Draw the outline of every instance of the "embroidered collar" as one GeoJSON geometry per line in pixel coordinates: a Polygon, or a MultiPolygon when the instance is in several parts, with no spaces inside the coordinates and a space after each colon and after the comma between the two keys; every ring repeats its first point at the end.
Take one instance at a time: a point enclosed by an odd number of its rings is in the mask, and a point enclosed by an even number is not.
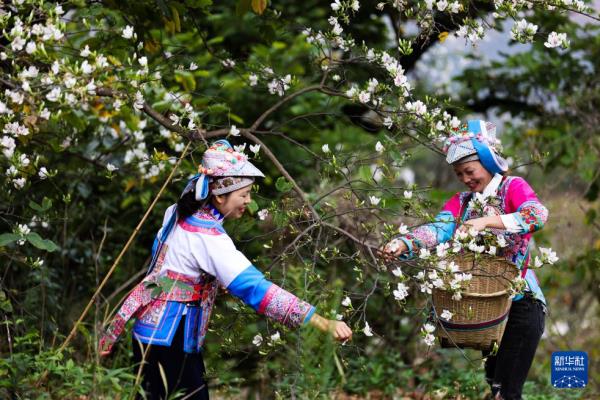
{"type": "Polygon", "coordinates": [[[495,197],[497,194],[498,189],[502,181],[503,177],[503,176],[497,173],[496,173],[490,182],[485,188],[483,192],[483,197],[487,198],[488,197],[495,197]]]}
{"type": "Polygon", "coordinates": [[[223,224],[224,220],[224,215],[220,213],[213,204],[209,202],[206,206],[202,207],[196,214],[200,217],[205,216],[209,216],[213,219],[220,224],[223,224]]]}

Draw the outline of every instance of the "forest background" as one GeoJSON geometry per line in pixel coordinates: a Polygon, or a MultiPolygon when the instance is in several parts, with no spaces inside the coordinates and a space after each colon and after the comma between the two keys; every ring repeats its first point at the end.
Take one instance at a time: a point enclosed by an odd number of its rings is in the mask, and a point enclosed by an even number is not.
{"type": "Polygon", "coordinates": [[[215,397],[232,398],[480,398],[486,390],[479,353],[430,346],[422,340],[429,299],[414,279],[420,263],[401,263],[402,277],[373,256],[373,249],[385,242],[404,224],[410,227],[429,220],[454,192],[461,189],[441,153],[441,139],[459,119],[482,118],[496,123],[514,174],[526,177],[550,211],[549,223],[535,236],[536,246],[553,247],[561,261],[538,271],[550,308],[545,334],[524,391],[528,399],[596,398],[600,392],[598,319],[600,315],[600,112],[598,3],[571,1],[324,1],[208,0],[76,1],[22,1],[0,2],[0,109],[2,186],[0,208],[0,398],[131,398],[137,389],[129,339],[124,340],[112,357],[100,360],[96,350],[97,336],[121,299],[144,274],[153,240],[165,209],[175,201],[211,139],[226,138],[244,149],[267,175],[260,183],[248,216],[225,227],[243,252],[276,282],[313,303],[329,318],[343,318],[355,331],[354,341],[341,347],[307,329],[292,332],[261,317],[226,293],[219,296],[205,351],[208,378],[215,397]],[[550,384],[550,354],[560,350],[587,350],[590,362],[589,386],[581,390],[556,390],[550,384]],[[79,325],[73,326],[117,259],[118,264],[79,325]],[[165,182],[169,183],[138,232],[136,228],[165,182]],[[400,301],[392,292],[400,281],[410,286],[409,295],[400,301]],[[138,233],[123,257],[119,256],[133,231],[138,233]]]}

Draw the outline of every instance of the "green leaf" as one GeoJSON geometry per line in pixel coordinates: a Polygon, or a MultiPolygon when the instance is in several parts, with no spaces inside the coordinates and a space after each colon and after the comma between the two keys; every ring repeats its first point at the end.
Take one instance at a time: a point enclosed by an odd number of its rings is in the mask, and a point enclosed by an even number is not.
{"type": "Polygon", "coordinates": [[[253,199],[248,205],[247,207],[250,213],[253,214],[257,212],[259,207],[258,206],[258,205],[253,199]]]}
{"type": "Polygon", "coordinates": [[[194,76],[190,71],[176,70],[175,73],[175,78],[176,82],[180,83],[186,91],[191,91],[195,90],[196,86],[196,82],[194,76]]]}
{"type": "Polygon", "coordinates": [[[29,203],[30,208],[31,208],[36,211],[43,213],[49,210],[52,206],[52,200],[46,197],[44,197],[44,198],[41,205],[31,200],[29,203]]]}
{"type": "Polygon", "coordinates": [[[35,233],[36,232],[31,232],[25,236],[28,242],[37,248],[48,251],[49,252],[53,252],[57,250],[58,246],[52,241],[48,239],[42,239],[39,234],[35,233]]]}
{"type": "Polygon", "coordinates": [[[0,246],[5,246],[19,239],[21,236],[17,234],[11,233],[5,233],[0,235],[0,246]]]}
{"type": "Polygon", "coordinates": [[[279,177],[276,182],[275,185],[277,190],[284,193],[287,192],[292,189],[293,185],[289,182],[283,177],[279,177]]]}

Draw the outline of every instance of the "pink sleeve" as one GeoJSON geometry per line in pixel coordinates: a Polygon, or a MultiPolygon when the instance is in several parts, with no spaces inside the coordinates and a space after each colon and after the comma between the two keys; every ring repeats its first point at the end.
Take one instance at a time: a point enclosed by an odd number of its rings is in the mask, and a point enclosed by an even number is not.
{"type": "Polygon", "coordinates": [[[508,213],[512,213],[517,211],[521,205],[528,201],[532,201],[539,202],[539,201],[535,193],[528,183],[521,177],[515,177],[510,183],[508,190],[506,202],[508,209],[505,211],[508,213]]]}
{"type": "Polygon", "coordinates": [[[457,193],[450,199],[445,203],[442,209],[442,211],[447,211],[451,212],[455,219],[458,219],[461,207],[460,193],[461,192],[457,193]]]}

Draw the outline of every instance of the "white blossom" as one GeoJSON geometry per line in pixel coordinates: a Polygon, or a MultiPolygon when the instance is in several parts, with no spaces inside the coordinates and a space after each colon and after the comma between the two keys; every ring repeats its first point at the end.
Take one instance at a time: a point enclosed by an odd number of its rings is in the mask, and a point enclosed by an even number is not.
{"type": "Polygon", "coordinates": [[[345,307],[350,307],[352,306],[351,301],[351,299],[347,296],[342,300],[341,304],[345,307]]]}
{"type": "Polygon", "coordinates": [[[376,78],[371,78],[368,82],[367,91],[371,93],[374,93],[379,83],[376,78]]]}
{"type": "Polygon", "coordinates": [[[5,157],[10,158],[13,156],[16,145],[15,140],[11,137],[7,136],[3,136],[0,140],[0,146],[5,157]]]}
{"type": "Polygon", "coordinates": [[[246,147],[246,143],[244,143],[240,145],[234,145],[234,150],[239,153],[243,153],[244,152],[246,147]]]}
{"type": "Polygon", "coordinates": [[[377,206],[380,202],[381,198],[374,196],[369,196],[370,203],[375,206],[377,206]]]}
{"type": "Polygon", "coordinates": [[[147,57],[143,56],[138,59],[138,63],[143,67],[147,67],[148,63],[148,61],[147,57]]]}
{"type": "Polygon", "coordinates": [[[18,189],[22,189],[24,186],[26,182],[25,178],[21,177],[22,178],[17,178],[12,181],[15,188],[18,189]]]}
{"type": "Polygon", "coordinates": [[[38,173],[38,176],[43,180],[49,177],[48,171],[47,171],[46,167],[41,167],[38,173]]]}
{"type": "Polygon", "coordinates": [[[375,146],[375,150],[379,153],[382,153],[385,149],[385,147],[380,143],[382,142],[378,141],[377,142],[375,146]]]}
{"type": "Polygon", "coordinates": [[[61,95],[61,91],[60,87],[55,87],[46,95],[46,99],[52,102],[56,102],[60,100],[61,95]]]}
{"type": "Polygon", "coordinates": [[[335,0],[334,3],[331,3],[330,6],[333,11],[337,11],[341,9],[342,6],[340,0],[335,0]]]}
{"type": "Polygon", "coordinates": [[[398,232],[403,235],[405,235],[409,233],[408,227],[405,224],[401,223],[398,229],[398,232]]]}
{"type": "Polygon", "coordinates": [[[228,58],[222,61],[222,65],[227,68],[234,68],[236,64],[234,60],[228,58]]]}
{"type": "Polygon", "coordinates": [[[391,129],[393,125],[393,121],[391,117],[387,116],[389,117],[385,117],[383,121],[383,125],[388,129],[391,129]]]}
{"type": "Polygon", "coordinates": [[[565,48],[569,47],[570,43],[570,42],[567,38],[567,37],[566,33],[558,33],[553,31],[549,34],[546,42],[544,42],[544,46],[548,48],[555,48],[560,46],[564,48],[565,48]]]}
{"type": "Polygon", "coordinates": [[[134,105],[134,109],[135,108],[139,110],[143,109],[145,100],[144,99],[142,93],[138,90],[135,95],[134,105]]]}
{"type": "Polygon", "coordinates": [[[26,43],[26,40],[21,37],[16,37],[12,40],[11,45],[11,49],[16,52],[17,51],[19,51],[23,49],[26,43]]]}
{"type": "Polygon", "coordinates": [[[240,130],[234,125],[232,125],[229,131],[229,134],[233,136],[239,136],[240,134],[240,130]]]}
{"type": "Polygon", "coordinates": [[[258,216],[260,220],[265,220],[267,218],[269,214],[269,210],[267,209],[263,209],[259,211],[258,212],[258,216]]]}
{"type": "Polygon", "coordinates": [[[256,74],[252,73],[251,75],[250,73],[248,80],[249,78],[249,85],[252,86],[256,86],[258,82],[258,76],[256,74]]]}
{"type": "Polygon", "coordinates": [[[36,51],[37,47],[35,42],[29,41],[31,42],[28,42],[25,48],[26,53],[28,54],[32,54],[36,51]]]}
{"type": "Polygon", "coordinates": [[[393,270],[392,269],[392,274],[397,277],[402,277],[404,276],[402,271],[400,267],[398,267],[393,270]]]}
{"type": "Polygon", "coordinates": [[[106,169],[110,172],[112,172],[118,169],[119,168],[114,165],[110,163],[109,162],[106,166],[106,169]]]}
{"type": "Polygon", "coordinates": [[[260,150],[261,145],[259,144],[255,144],[257,145],[250,145],[249,147],[250,151],[256,155],[260,150]]]}
{"type": "Polygon", "coordinates": [[[393,295],[395,299],[400,301],[405,299],[408,295],[408,287],[403,283],[398,283],[397,288],[397,289],[393,291],[393,295]]]}
{"type": "Polygon", "coordinates": [[[427,111],[427,107],[422,101],[418,100],[414,102],[406,102],[405,106],[407,110],[413,112],[418,115],[422,115],[426,113],[427,111]]]}
{"type": "Polygon", "coordinates": [[[449,3],[445,0],[440,0],[442,1],[438,1],[436,4],[437,9],[442,12],[447,8],[448,4],[449,3]]]}
{"type": "Polygon", "coordinates": [[[429,346],[433,346],[435,342],[435,336],[431,334],[426,334],[423,338],[424,342],[429,346]]]}
{"type": "Polygon", "coordinates": [[[26,154],[21,154],[18,161],[21,166],[26,167],[30,164],[30,160],[27,156],[26,154]]]}
{"type": "Polygon", "coordinates": [[[444,242],[445,243],[441,243],[436,246],[436,255],[441,258],[446,256],[449,248],[450,247],[448,243],[444,242]]]}
{"type": "Polygon", "coordinates": [[[404,191],[403,195],[405,199],[411,199],[413,194],[413,192],[411,191],[404,191]]]}
{"type": "Polygon", "coordinates": [[[429,250],[425,248],[421,248],[419,254],[419,258],[424,259],[425,259],[429,258],[431,254],[429,250]]]}
{"type": "Polygon", "coordinates": [[[81,69],[83,74],[89,74],[93,72],[94,68],[94,66],[90,64],[89,63],[87,60],[84,60],[81,65],[81,69]]]}
{"type": "Polygon", "coordinates": [[[252,342],[255,346],[260,347],[263,342],[263,338],[261,334],[260,333],[256,335],[255,335],[252,342]]]}
{"type": "Polygon", "coordinates": [[[193,62],[191,62],[189,66],[189,70],[192,71],[194,71],[198,69],[198,65],[193,62]]]}
{"type": "Polygon", "coordinates": [[[488,254],[492,255],[496,255],[497,251],[497,250],[496,246],[491,245],[487,251],[488,254]]]}
{"type": "Polygon", "coordinates": [[[506,241],[504,236],[502,235],[497,235],[497,243],[498,247],[503,248],[507,246],[508,245],[506,241]]]}
{"type": "Polygon", "coordinates": [[[276,342],[280,341],[280,335],[279,331],[276,331],[276,333],[272,335],[271,336],[270,338],[272,342],[276,342]]]}
{"type": "Polygon", "coordinates": [[[446,309],[444,309],[441,315],[440,315],[442,319],[446,320],[446,321],[450,320],[453,316],[453,313],[446,309]]]}
{"type": "Polygon", "coordinates": [[[86,88],[87,93],[94,95],[96,94],[96,88],[97,88],[95,84],[93,79],[86,85],[85,89],[86,88]]]}
{"type": "Polygon", "coordinates": [[[24,236],[30,233],[31,231],[31,230],[28,225],[24,224],[18,224],[15,230],[15,233],[20,235],[23,236],[24,236]]]}
{"type": "Polygon", "coordinates": [[[451,3],[450,2],[449,9],[451,13],[456,13],[460,12],[461,8],[462,8],[461,4],[457,1],[455,1],[451,3]]]}
{"type": "Polygon", "coordinates": [[[435,330],[436,329],[434,325],[430,323],[425,323],[422,329],[426,333],[433,333],[435,330]]]}
{"type": "Polygon", "coordinates": [[[90,56],[91,52],[89,46],[90,45],[85,45],[84,49],[80,51],[80,56],[86,58],[90,56]]]}
{"type": "Polygon", "coordinates": [[[363,329],[363,333],[366,334],[364,335],[369,337],[373,336],[373,333],[367,321],[365,321],[365,325],[363,329]]]}
{"type": "Polygon", "coordinates": [[[367,91],[360,91],[358,97],[359,101],[364,104],[369,102],[371,98],[371,94],[367,91]]]}
{"type": "Polygon", "coordinates": [[[323,153],[329,153],[330,151],[329,145],[327,144],[323,144],[325,145],[322,145],[321,149],[323,153]]]}
{"type": "Polygon", "coordinates": [[[126,39],[131,39],[135,37],[135,33],[132,26],[127,25],[122,31],[122,32],[121,36],[126,39]]]}
{"type": "Polygon", "coordinates": [[[554,251],[550,248],[546,248],[540,247],[540,252],[542,256],[543,259],[550,264],[552,264],[556,263],[559,259],[554,251]]]}

